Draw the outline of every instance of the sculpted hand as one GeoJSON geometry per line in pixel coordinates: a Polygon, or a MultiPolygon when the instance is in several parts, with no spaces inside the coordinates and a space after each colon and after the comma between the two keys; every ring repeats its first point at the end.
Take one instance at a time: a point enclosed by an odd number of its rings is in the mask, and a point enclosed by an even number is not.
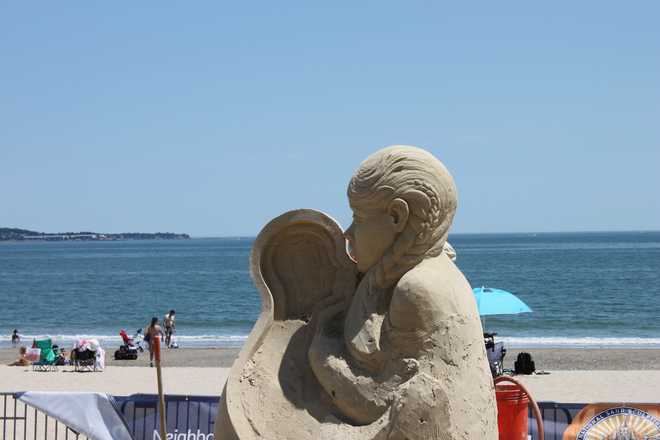
{"type": "Polygon", "coordinates": [[[309,324],[314,330],[314,333],[319,333],[326,325],[334,319],[342,312],[348,309],[349,305],[354,293],[356,280],[354,271],[345,270],[345,271],[338,272],[333,289],[331,294],[324,298],[314,307],[309,324]]]}
{"type": "Polygon", "coordinates": [[[331,295],[323,300],[316,306],[311,319],[310,325],[315,335],[321,335],[328,324],[337,318],[341,313],[345,311],[348,305],[345,296],[331,295]]]}

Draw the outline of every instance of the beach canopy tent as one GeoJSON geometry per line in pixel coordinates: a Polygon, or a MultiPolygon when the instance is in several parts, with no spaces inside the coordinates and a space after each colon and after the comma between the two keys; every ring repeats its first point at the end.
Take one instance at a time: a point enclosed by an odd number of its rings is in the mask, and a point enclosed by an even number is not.
{"type": "Polygon", "coordinates": [[[473,292],[475,296],[480,316],[492,315],[513,314],[525,313],[532,312],[532,309],[516,296],[514,294],[504,290],[484,287],[474,288],[473,292]]]}
{"type": "Polygon", "coordinates": [[[123,418],[119,415],[112,397],[102,393],[82,392],[24,392],[19,395],[18,399],[52,417],[77,432],[85,435],[90,438],[98,440],[133,440],[123,418]]]}

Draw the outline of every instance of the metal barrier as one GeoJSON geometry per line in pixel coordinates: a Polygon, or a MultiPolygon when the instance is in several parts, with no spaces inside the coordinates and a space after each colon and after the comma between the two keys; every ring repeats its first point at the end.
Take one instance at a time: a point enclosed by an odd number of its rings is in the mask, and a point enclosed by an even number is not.
{"type": "Polygon", "coordinates": [[[56,440],[86,440],[87,437],[78,433],[67,426],[52,418],[50,418],[44,413],[18,400],[15,393],[0,392],[0,408],[2,416],[0,417],[1,427],[1,440],[35,440],[39,439],[56,440]]]}
{"type": "MultiPolygon", "coordinates": [[[[537,402],[542,415],[544,424],[544,438],[547,440],[561,440],[566,429],[571,423],[576,414],[586,405],[584,404],[565,404],[554,402],[537,402]]],[[[536,421],[530,407],[529,414],[529,434],[532,440],[538,439],[538,433],[536,421]]]]}

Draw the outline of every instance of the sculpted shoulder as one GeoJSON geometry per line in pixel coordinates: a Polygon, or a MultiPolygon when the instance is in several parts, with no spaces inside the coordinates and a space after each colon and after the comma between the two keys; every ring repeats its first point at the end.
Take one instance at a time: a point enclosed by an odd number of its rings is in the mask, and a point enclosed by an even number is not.
{"type": "Polygon", "coordinates": [[[404,275],[396,285],[393,292],[389,310],[391,323],[397,328],[404,330],[421,330],[420,326],[432,325],[446,316],[455,312],[457,305],[455,296],[465,289],[469,287],[465,279],[455,266],[444,254],[424,261],[404,275]]]}

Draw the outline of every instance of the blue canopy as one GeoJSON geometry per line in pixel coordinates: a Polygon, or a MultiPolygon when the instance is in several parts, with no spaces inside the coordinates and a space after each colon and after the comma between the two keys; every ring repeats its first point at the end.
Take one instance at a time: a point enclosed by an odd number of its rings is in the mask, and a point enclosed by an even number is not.
{"type": "Polygon", "coordinates": [[[489,315],[514,314],[532,312],[531,308],[512,293],[499,289],[483,287],[472,289],[477,302],[478,309],[481,316],[489,315]]]}

